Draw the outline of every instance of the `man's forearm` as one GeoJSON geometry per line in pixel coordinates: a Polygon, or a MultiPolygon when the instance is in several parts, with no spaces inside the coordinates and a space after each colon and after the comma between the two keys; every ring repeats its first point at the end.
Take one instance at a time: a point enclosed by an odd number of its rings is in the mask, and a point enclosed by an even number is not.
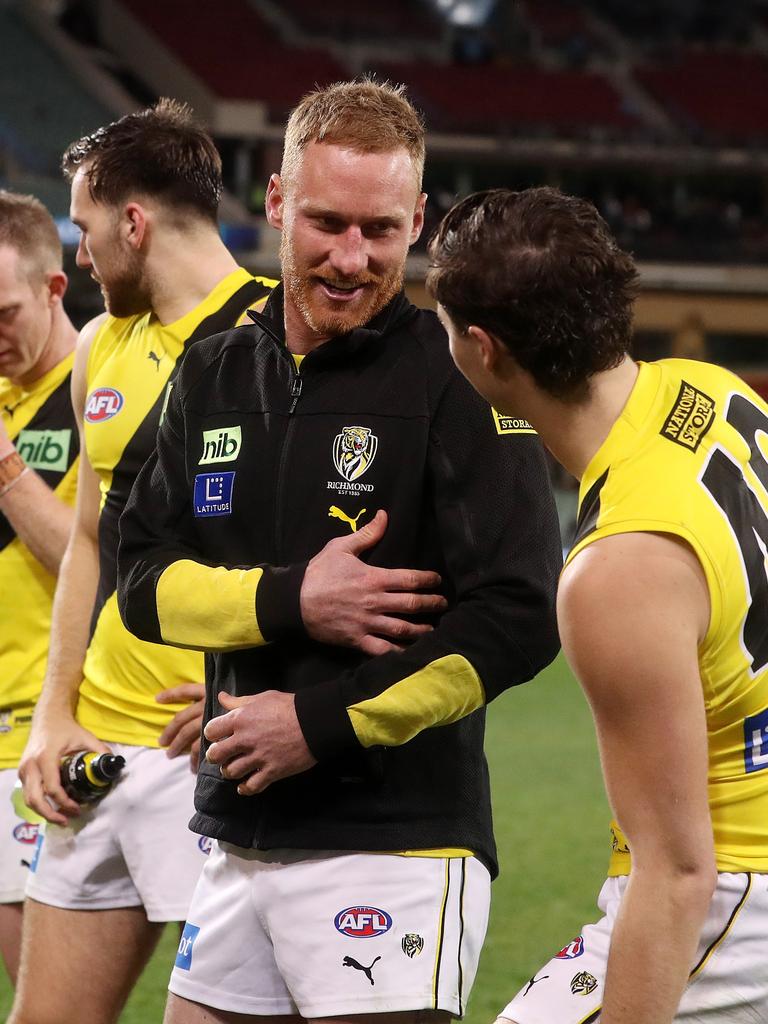
{"type": "Polygon", "coordinates": [[[57,575],[66,549],[73,520],[74,512],[72,508],[60,500],[35,471],[28,469],[0,499],[0,510],[9,521],[16,535],[42,565],[53,575],[57,575]]]}
{"type": "Polygon", "coordinates": [[[669,1024],[673,1021],[695,960],[698,941],[710,906],[715,874],[713,870],[676,875],[670,872],[633,873],[624,896],[612,937],[601,1020],[602,1024],[669,1024]]]}
{"type": "Polygon", "coordinates": [[[62,560],[53,608],[50,649],[46,678],[36,714],[43,715],[52,710],[58,712],[66,710],[73,714],[77,703],[77,696],[82,676],[82,667],[88,642],[90,622],[98,582],[99,566],[97,541],[84,531],[74,530],[62,560]]]}

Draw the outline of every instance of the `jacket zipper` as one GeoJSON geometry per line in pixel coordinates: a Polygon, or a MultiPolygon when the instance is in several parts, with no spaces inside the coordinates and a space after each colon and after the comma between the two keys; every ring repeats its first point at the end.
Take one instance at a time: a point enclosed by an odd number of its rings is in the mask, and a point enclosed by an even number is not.
{"type": "MultiPolygon", "coordinates": [[[[294,423],[294,419],[289,419],[282,446],[278,468],[278,482],[275,521],[275,548],[276,564],[281,565],[283,560],[282,544],[283,532],[284,482],[284,469],[287,458],[294,423]]],[[[291,402],[287,414],[292,417],[302,393],[303,382],[300,374],[292,365],[292,375],[289,393],[291,397],[291,402]]]]}

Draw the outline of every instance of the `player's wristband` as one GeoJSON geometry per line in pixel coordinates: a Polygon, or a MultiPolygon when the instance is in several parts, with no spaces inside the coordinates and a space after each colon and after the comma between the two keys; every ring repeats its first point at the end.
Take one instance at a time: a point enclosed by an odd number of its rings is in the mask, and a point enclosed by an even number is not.
{"type": "Polygon", "coordinates": [[[0,460],[0,499],[4,496],[18,481],[28,470],[28,468],[21,456],[15,450],[0,460]]]}

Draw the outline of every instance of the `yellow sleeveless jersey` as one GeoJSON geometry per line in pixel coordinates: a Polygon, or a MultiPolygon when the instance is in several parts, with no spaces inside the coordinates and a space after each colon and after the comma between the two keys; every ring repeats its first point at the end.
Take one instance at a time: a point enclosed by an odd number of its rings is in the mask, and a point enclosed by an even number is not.
{"type": "Polygon", "coordinates": [[[277,282],[253,277],[241,268],[224,278],[201,304],[177,321],[163,327],[152,314],[123,318],[108,318],[95,337],[89,354],[84,430],[87,455],[100,481],[99,546],[100,575],[77,710],[78,721],[102,740],[157,747],[160,733],[183,704],[159,705],[154,698],[160,691],[180,684],[205,680],[202,654],[141,641],[128,632],[121,622],[116,601],[116,559],[118,543],[118,522],[137,474],[154,448],[156,433],[183,353],[195,342],[247,321],[246,310],[259,309],[277,282]]]}
{"type": "MultiPolygon", "coordinates": [[[[768,405],[738,378],[721,367],[694,361],[672,359],[640,365],[639,376],[625,409],[589,465],[581,483],[576,540],[567,561],[596,539],[618,533],[649,531],[673,534],[685,540],[699,557],[707,582],[711,605],[709,629],[699,649],[699,665],[705,703],[709,752],[709,800],[719,870],[768,872],[768,540],[768,405]]],[[[614,822],[610,875],[628,874],[631,853],[618,824],[614,822]]]]}
{"type": "MultiPolygon", "coordinates": [[[[33,708],[41,689],[47,660],[52,603],[56,580],[37,560],[16,535],[8,519],[0,512],[0,769],[17,766],[27,740],[33,708]]],[[[7,433],[28,466],[34,469],[63,502],[74,506],[79,440],[71,400],[70,389],[73,355],[71,355],[26,389],[0,377],[0,414],[7,433]]]]}

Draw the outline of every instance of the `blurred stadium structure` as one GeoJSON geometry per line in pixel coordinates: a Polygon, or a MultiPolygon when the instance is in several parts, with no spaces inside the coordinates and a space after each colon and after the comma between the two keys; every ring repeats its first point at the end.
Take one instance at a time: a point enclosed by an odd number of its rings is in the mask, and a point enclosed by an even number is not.
{"type": "MultiPolygon", "coordinates": [[[[291,106],[312,86],[370,71],[406,84],[430,127],[426,188],[430,195],[428,231],[457,196],[482,187],[550,183],[592,199],[642,265],[643,291],[637,307],[637,352],[643,357],[674,353],[730,364],[768,395],[768,0],[387,0],[387,4],[342,0],[0,0],[0,184],[39,195],[60,218],[65,238],[68,192],[57,171],[61,151],[72,138],[163,94],[187,100],[210,126],[223,153],[228,194],[223,208],[224,234],[245,264],[271,274],[277,267],[277,236],[264,228],[260,214],[268,173],[278,168],[284,119],[291,106]]],[[[78,278],[74,282],[75,317],[85,318],[99,298],[78,278]]],[[[423,302],[424,241],[411,261],[409,289],[423,302]]]]}

